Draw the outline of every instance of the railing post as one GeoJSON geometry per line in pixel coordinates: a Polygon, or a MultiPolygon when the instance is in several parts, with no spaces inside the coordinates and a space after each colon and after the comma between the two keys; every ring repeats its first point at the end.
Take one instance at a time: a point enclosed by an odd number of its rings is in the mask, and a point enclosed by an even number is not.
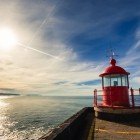
{"type": "Polygon", "coordinates": [[[94,106],[97,106],[97,89],[95,89],[94,92],[94,106]]]}
{"type": "Polygon", "coordinates": [[[135,107],[134,96],[134,90],[131,88],[130,90],[131,92],[132,104],[133,109],[135,107]]]}

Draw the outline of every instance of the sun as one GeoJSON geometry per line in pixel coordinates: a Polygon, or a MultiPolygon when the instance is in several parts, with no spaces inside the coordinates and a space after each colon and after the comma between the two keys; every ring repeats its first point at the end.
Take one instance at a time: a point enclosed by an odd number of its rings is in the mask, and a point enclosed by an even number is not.
{"type": "Polygon", "coordinates": [[[13,48],[17,43],[17,37],[13,30],[9,28],[1,28],[0,31],[0,50],[9,50],[13,48]]]}

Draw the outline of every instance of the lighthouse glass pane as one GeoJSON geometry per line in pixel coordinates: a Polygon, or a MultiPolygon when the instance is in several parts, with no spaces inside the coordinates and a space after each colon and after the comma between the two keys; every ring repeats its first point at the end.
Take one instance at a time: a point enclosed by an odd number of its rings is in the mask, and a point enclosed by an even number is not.
{"type": "Polygon", "coordinates": [[[106,87],[110,86],[110,76],[105,76],[104,79],[104,87],[106,87]]]}
{"type": "Polygon", "coordinates": [[[121,77],[120,74],[117,78],[118,86],[121,86],[121,77]]]}
{"type": "Polygon", "coordinates": [[[121,86],[121,76],[119,75],[111,75],[111,86],[121,86]]]}
{"type": "Polygon", "coordinates": [[[128,86],[127,77],[128,76],[124,75],[122,77],[122,86],[128,86]]]}

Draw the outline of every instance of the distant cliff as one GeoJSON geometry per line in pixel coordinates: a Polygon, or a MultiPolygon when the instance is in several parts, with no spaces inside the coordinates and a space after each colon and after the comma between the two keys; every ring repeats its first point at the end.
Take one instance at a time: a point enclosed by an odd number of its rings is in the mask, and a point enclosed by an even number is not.
{"type": "Polygon", "coordinates": [[[9,93],[0,93],[0,96],[19,96],[21,94],[9,93]]]}

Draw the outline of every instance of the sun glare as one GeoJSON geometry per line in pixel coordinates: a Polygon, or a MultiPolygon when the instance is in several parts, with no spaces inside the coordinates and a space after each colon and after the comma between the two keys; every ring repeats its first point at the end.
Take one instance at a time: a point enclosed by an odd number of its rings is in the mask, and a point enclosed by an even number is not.
{"type": "Polygon", "coordinates": [[[3,50],[9,50],[17,44],[17,38],[13,30],[9,28],[1,28],[0,31],[0,49],[3,50]]]}

